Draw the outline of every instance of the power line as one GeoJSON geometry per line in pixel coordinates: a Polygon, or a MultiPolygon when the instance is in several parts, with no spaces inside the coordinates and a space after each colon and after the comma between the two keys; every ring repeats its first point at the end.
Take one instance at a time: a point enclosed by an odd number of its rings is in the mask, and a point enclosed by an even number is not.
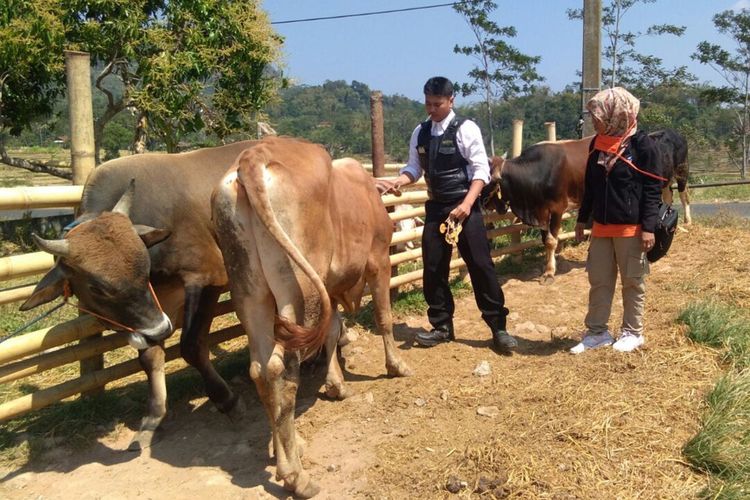
{"type": "Polygon", "coordinates": [[[370,12],[351,14],[332,16],[311,18],[271,22],[272,25],[287,24],[313,21],[337,19],[346,18],[367,16],[385,14],[421,10],[441,7],[452,6],[459,4],[465,3],[466,0],[461,1],[417,7],[370,12]]]}

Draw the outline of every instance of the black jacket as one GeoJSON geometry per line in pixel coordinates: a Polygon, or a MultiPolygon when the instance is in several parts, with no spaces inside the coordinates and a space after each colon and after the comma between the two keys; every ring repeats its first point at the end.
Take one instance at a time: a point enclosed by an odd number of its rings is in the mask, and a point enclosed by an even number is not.
{"type": "MultiPolygon", "coordinates": [[[[598,164],[598,151],[592,151],[593,145],[592,141],[585,176],[584,195],[578,215],[578,222],[588,222],[591,218],[599,224],[641,224],[643,231],[654,232],[658,214],[658,209],[661,196],[662,181],[640,173],[619,158],[608,174],[603,166],[598,164]]],[[[632,138],[622,154],[640,169],[658,176],[662,175],[658,159],[657,145],[645,132],[639,131],[632,138]]]]}

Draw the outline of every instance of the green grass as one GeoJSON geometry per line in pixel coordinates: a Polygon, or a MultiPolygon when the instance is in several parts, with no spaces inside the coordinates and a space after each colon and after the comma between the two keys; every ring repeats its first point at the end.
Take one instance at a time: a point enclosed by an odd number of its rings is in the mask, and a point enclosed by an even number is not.
{"type": "Polygon", "coordinates": [[[750,321],[737,309],[727,305],[712,301],[689,304],[678,316],[678,320],[687,326],[687,336],[694,341],[708,346],[721,349],[724,361],[728,362],[739,371],[750,366],[750,321]]]}
{"type": "Polygon", "coordinates": [[[701,429],[684,447],[683,453],[693,466],[700,470],[708,472],[723,480],[741,484],[734,485],[748,490],[750,486],[750,371],[730,373],[721,378],[706,399],[707,408],[702,420],[701,429]]]}
{"type": "Polygon", "coordinates": [[[731,370],[717,382],[713,390],[706,398],[706,408],[702,420],[700,430],[683,448],[683,454],[695,468],[711,474],[709,485],[699,496],[705,498],[733,500],[747,497],[750,493],[750,368],[750,321],[742,311],[735,307],[713,301],[705,301],[688,305],[680,314],[677,320],[687,326],[687,336],[694,341],[718,349],[724,361],[729,363],[731,370]]]}

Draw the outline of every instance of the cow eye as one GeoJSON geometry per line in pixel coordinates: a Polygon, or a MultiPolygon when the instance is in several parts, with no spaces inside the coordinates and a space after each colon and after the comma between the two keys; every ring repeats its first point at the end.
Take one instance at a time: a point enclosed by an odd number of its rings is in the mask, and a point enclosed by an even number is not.
{"type": "Polygon", "coordinates": [[[103,284],[91,283],[89,285],[89,289],[92,294],[95,295],[107,297],[111,297],[112,293],[111,288],[103,284]]]}

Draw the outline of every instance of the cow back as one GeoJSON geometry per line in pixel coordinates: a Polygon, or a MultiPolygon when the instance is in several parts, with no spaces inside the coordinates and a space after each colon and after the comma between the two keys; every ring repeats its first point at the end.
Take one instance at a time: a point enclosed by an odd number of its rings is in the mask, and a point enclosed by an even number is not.
{"type": "Polygon", "coordinates": [[[226,278],[220,253],[213,238],[210,223],[210,197],[214,186],[240,153],[256,141],[243,141],[223,146],[175,154],[151,153],[124,157],[107,162],[95,169],[89,177],[85,186],[81,206],[81,217],[92,216],[111,209],[126,189],[131,179],[135,179],[135,190],[130,216],[133,223],[171,230],[172,236],[163,242],[150,248],[152,272],[161,276],[190,275],[202,285],[226,283],[226,278]]]}
{"type": "Polygon", "coordinates": [[[654,141],[658,150],[658,156],[659,166],[663,177],[669,180],[664,183],[665,187],[671,183],[672,179],[676,179],[678,184],[678,191],[684,191],[689,175],[687,158],[688,152],[687,140],[679,133],[675,130],[671,129],[663,129],[648,134],[654,141]]]}

